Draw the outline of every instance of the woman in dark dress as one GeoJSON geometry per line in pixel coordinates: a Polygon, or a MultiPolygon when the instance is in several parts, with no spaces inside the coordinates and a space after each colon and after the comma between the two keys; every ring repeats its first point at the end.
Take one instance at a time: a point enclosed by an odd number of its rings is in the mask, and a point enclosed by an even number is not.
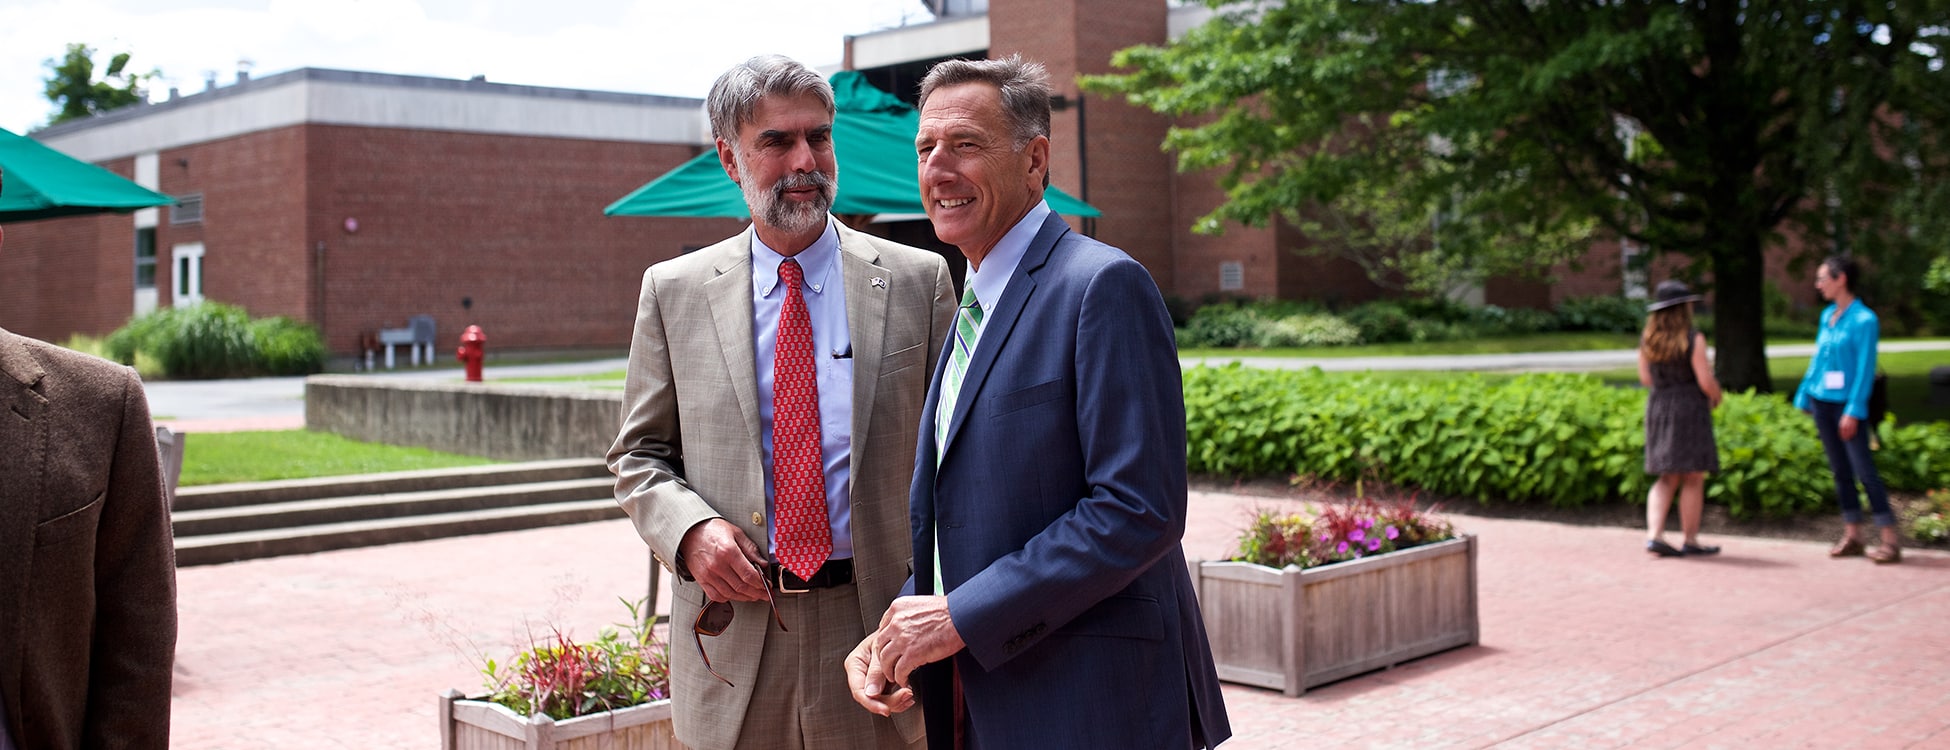
{"type": "Polygon", "coordinates": [[[1711,414],[1721,401],[1723,393],[1712,371],[1704,335],[1693,328],[1692,303],[1700,299],[1682,281],[1670,280],[1658,284],[1641,339],[1638,361],[1640,383],[1651,388],[1646,407],[1645,472],[1659,476],[1648,495],[1648,553],[1662,557],[1717,554],[1719,547],[1699,545],[1698,537],[1703,507],[1705,474],[1720,470],[1711,414]],[[1665,521],[1676,493],[1679,498],[1683,543],[1677,549],[1663,539],[1665,521]]]}

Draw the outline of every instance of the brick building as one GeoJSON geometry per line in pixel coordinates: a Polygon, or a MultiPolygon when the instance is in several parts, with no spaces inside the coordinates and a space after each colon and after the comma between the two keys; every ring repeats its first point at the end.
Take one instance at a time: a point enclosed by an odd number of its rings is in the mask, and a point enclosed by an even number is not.
{"type": "Polygon", "coordinates": [[[206,299],[240,305],[256,316],[286,315],[319,325],[335,355],[356,353],[361,334],[404,325],[412,314],[434,315],[442,353],[469,323],[487,330],[491,349],[621,348],[628,344],[641,272],[648,265],[737,232],[742,223],[723,219],[609,218],[600,213],[614,199],[699,153],[710,142],[700,100],[304,68],[46,129],[34,137],[74,157],[93,162],[183,201],[174,208],[9,225],[0,278],[20,279],[0,301],[0,324],[21,334],[59,341],[74,333],[104,335],[144,311],[206,299]]]}

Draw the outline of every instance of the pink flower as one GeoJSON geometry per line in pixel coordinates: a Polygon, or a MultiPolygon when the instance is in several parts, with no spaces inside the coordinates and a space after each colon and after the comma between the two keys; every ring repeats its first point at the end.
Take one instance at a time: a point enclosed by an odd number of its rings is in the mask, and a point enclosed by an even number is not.
{"type": "Polygon", "coordinates": [[[1383,542],[1379,538],[1369,540],[1367,547],[1369,551],[1377,551],[1383,542]]]}
{"type": "Polygon", "coordinates": [[[1346,554],[1349,550],[1349,544],[1344,541],[1339,544],[1337,549],[1338,553],[1342,554],[1346,554]]]}
{"type": "Polygon", "coordinates": [[[1351,530],[1348,534],[1348,539],[1351,541],[1358,542],[1362,541],[1366,538],[1363,530],[1358,528],[1351,530]]]}
{"type": "Polygon", "coordinates": [[[1393,525],[1386,526],[1385,535],[1388,540],[1393,540],[1398,538],[1400,534],[1399,530],[1393,525]]]}

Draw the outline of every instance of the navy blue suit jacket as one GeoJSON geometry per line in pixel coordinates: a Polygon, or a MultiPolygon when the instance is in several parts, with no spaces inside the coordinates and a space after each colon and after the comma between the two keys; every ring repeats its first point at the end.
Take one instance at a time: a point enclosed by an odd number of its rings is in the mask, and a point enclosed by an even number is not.
{"type": "MultiPolygon", "coordinates": [[[[1187,507],[1185,416],[1172,325],[1155,283],[1143,267],[1123,252],[1074,232],[1054,213],[1042,225],[985,324],[957,402],[939,467],[932,426],[948,356],[944,353],[930,385],[911,498],[915,556],[909,592],[932,593],[934,536],[939,529],[941,566],[951,616],[967,647],[953,657],[968,709],[970,748],[1185,748],[1215,745],[1231,733],[1181,545],[1187,507]]],[[[932,746],[945,748],[952,735],[946,661],[915,673],[932,746]]]]}

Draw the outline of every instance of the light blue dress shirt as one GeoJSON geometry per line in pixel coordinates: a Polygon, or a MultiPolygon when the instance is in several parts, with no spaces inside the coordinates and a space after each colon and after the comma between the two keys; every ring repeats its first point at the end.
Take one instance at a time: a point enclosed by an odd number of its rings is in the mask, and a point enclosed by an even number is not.
{"type": "Polygon", "coordinates": [[[1811,399],[1844,404],[1844,413],[1859,420],[1868,419],[1868,404],[1876,366],[1879,337],[1879,317],[1857,298],[1836,318],[1834,304],[1827,306],[1821,314],[1815,352],[1794,398],[1795,407],[1804,411],[1812,411],[1811,399]]]}
{"type": "MultiPolygon", "coordinates": [[[[989,313],[995,309],[1034,237],[1051,211],[1046,202],[1038,202],[997,243],[984,258],[980,270],[971,268],[967,271],[965,285],[975,290],[976,302],[984,313],[982,325],[977,326],[975,339],[969,343],[969,355],[971,359],[979,348],[982,330],[986,327],[989,313]]],[[[954,337],[950,336],[941,355],[945,360],[953,355],[954,337]]],[[[945,451],[945,444],[940,442],[943,433],[938,430],[928,430],[937,438],[936,455],[945,451]]],[[[938,412],[935,416],[937,424],[952,417],[938,412]]],[[[953,406],[943,398],[936,406],[953,406]]]]}
{"type": "MultiPolygon", "coordinates": [[[[829,219],[824,233],[811,245],[794,256],[803,271],[802,291],[813,330],[827,507],[833,545],[831,560],[853,557],[850,529],[850,463],[853,365],[852,344],[847,323],[844,286],[837,233],[829,219]]],[[[787,291],[780,286],[778,268],[785,257],[765,245],[753,231],[752,246],[756,371],[768,519],[775,519],[773,476],[774,369],[779,316],[787,291]]],[[[776,553],[776,523],[767,523],[768,552],[776,553]]]]}

